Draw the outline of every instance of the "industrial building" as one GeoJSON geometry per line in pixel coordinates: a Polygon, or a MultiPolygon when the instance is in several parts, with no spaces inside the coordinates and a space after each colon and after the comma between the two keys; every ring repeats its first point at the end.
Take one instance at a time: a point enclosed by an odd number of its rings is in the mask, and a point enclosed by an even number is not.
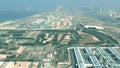
{"type": "Polygon", "coordinates": [[[70,52],[70,58],[69,56],[72,66],[72,68],[120,68],[120,60],[119,47],[70,47],[72,48],[68,48],[69,54],[70,52]]]}

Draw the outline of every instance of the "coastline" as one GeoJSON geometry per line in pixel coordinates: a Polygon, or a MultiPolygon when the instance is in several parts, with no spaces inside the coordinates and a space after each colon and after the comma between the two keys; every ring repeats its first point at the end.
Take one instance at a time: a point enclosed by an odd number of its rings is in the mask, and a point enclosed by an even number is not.
{"type": "Polygon", "coordinates": [[[0,25],[1,26],[2,26],[13,23],[15,21],[8,20],[10,21],[1,22],[0,25]]]}

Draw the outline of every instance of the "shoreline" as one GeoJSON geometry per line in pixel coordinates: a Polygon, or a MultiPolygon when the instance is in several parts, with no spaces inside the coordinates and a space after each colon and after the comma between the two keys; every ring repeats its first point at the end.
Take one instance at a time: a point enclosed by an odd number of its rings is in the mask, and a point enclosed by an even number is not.
{"type": "Polygon", "coordinates": [[[2,26],[13,23],[15,21],[8,20],[10,21],[0,22],[0,26],[2,26]]]}

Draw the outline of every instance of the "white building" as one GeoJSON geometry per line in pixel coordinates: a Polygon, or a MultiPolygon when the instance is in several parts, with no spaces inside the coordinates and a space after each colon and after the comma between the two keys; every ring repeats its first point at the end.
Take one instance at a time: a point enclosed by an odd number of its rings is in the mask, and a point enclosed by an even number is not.
{"type": "Polygon", "coordinates": [[[85,28],[94,28],[102,30],[105,28],[98,26],[96,26],[84,25],[85,28]]]}

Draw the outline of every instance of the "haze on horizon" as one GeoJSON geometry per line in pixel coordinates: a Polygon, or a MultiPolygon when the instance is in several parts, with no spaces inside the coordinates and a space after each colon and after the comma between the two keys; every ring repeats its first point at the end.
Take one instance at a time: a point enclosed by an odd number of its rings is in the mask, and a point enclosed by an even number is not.
{"type": "Polygon", "coordinates": [[[42,10],[51,10],[56,9],[54,8],[60,5],[64,6],[66,8],[79,10],[83,10],[84,8],[86,9],[90,9],[92,6],[92,2],[94,1],[94,7],[98,7],[103,6],[104,9],[113,9],[118,10],[120,9],[119,4],[120,6],[119,2],[120,4],[120,0],[4,0],[0,0],[0,10],[39,10],[37,9],[42,10]]]}

